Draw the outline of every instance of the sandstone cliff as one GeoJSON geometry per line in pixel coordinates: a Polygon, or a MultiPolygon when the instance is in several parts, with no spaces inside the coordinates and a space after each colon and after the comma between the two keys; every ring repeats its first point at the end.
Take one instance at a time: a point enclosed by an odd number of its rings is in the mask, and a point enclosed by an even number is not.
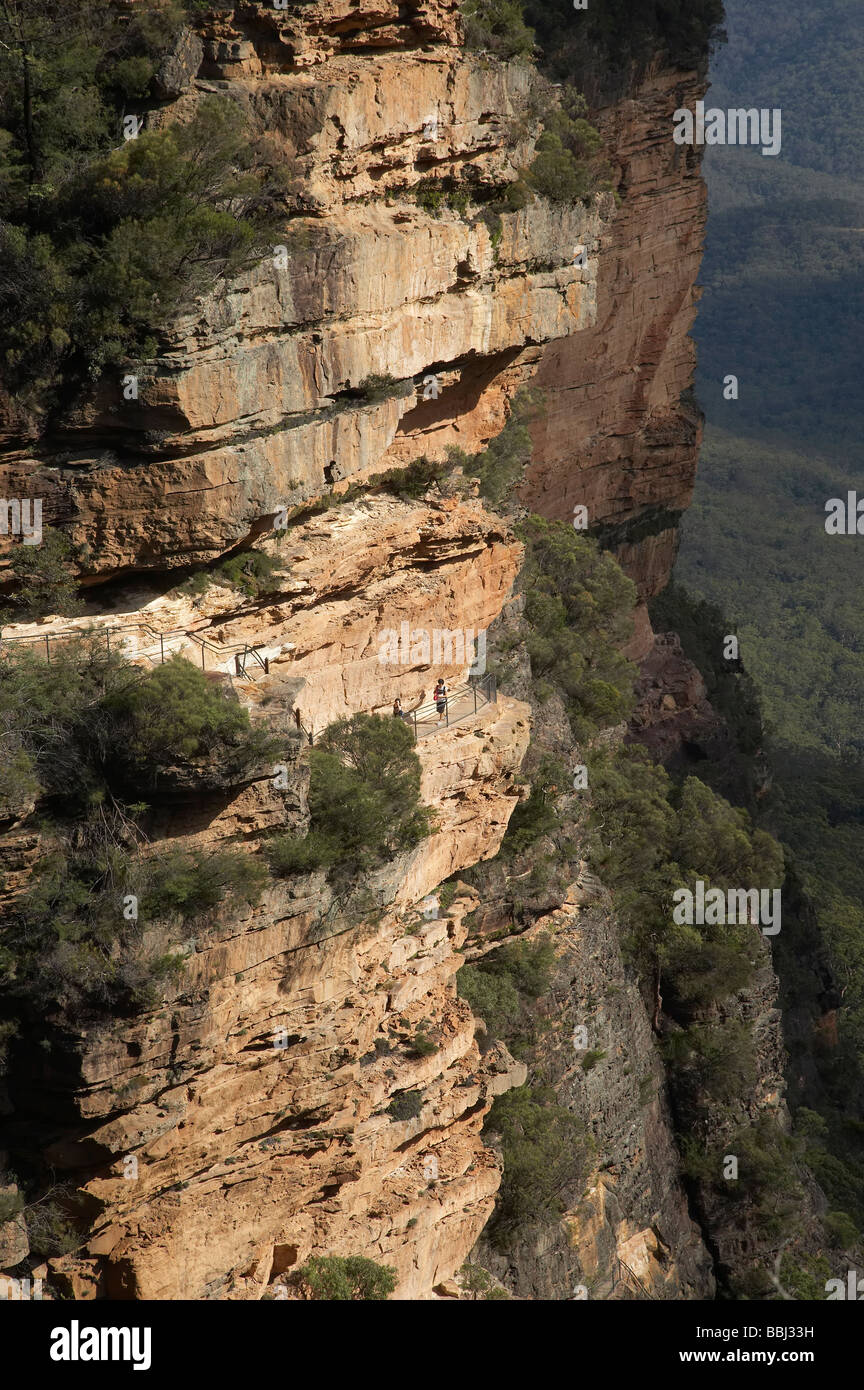
{"type": "MultiPolygon", "coordinates": [[[[43,496],[45,524],[61,527],[76,546],[89,609],[70,626],[124,627],[132,661],[160,632],[177,649],[232,675],[235,646],[256,646],[270,671],[234,673],[235,694],[259,717],[316,733],[338,716],[427,700],[435,676],[463,681],[471,659],[382,663],[379,633],[401,626],[484,632],[505,612],[521,559],[509,527],[465,490],[432,489],[417,500],[371,489],[313,515],[310,501],[455,445],[474,452],[500,432],[517,389],[532,380],[547,394],[523,501],[551,517],[585,503],[647,598],[664,586],[674,556],[676,515],[688,504],[701,426],[687,395],[694,365],[689,337],[706,202],[697,166],[668,139],[671,111],[702,94],[699,75],[658,69],[617,105],[596,113],[619,190],[569,208],[540,199],[503,216],[497,236],[479,213],[423,206],[424,181],[507,183],[525,163],[538,130],[532,68],[469,54],[461,45],[456,0],[314,0],[288,15],[251,2],[202,19],[160,74],[162,101],[147,125],[187,120],[206,93],[239,102],[253,131],[268,133],[296,180],[294,213],[270,259],[205,299],[169,332],[156,359],[141,366],[137,400],[125,401],[121,379],[103,379],[38,443],[8,451],[1,463],[4,496],[43,496]],[[217,582],[198,598],[177,585],[188,565],[212,562],[255,541],[278,565],[268,594],[252,600],[217,582]]],[[[255,1298],[272,1293],[311,1254],[363,1254],[397,1269],[397,1298],[432,1298],[464,1263],[492,1212],[501,1164],[480,1133],[493,1097],[526,1078],[526,1065],[474,1036],[480,1026],[454,988],[477,896],[461,886],[449,906],[427,905],[443,881],[496,854],[515,804],[533,716],[520,690],[418,745],[435,833],[370,883],[377,911],[355,926],[343,920],[321,876],[269,887],[259,909],[209,923],[182,948],[187,970],[173,994],[138,1019],[75,1029],[48,1019],[41,1045],[17,1050],[5,1144],[18,1166],[58,1176],[84,1196],[86,1221],[79,1245],[44,1271],[59,1291],[78,1297],[255,1298]],[[389,1109],[405,1095],[421,1097],[416,1115],[389,1109]],[[411,1039],[421,1030],[436,1051],[415,1056],[411,1039]]],[[[564,1298],[581,1281],[598,1296],[708,1297],[713,1287],[708,1254],[687,1210],[649,1017],[623,965],[609,902],[581,900],[576,889],[567,904],[538,923],[556,938],[557,968],[544,1065],[563,1102],[590,1122],[600,1157],[587,1194],[575,1194],[564,1223],[523,1246],[516,1269],[483,1244],[480,1257],[520,1296],[564,1298]],[[572,1059],[569,1033],[590,1018],[606,1060],[587,1072],[572,1059]]],[[[265,777],[214,800],[161,807],[154,834],[160,844],[240,843],[254,855],[265,832],[304,820],[302,778],[287,798],[265,777]]],[[[4,851],[13,896],[39,852],[39,829],[25,820],[10,831],[4,851]]],[[[71,625],[60,618],[16,627],[15,636],[51,635],[71,625]]],[[[646,657],[653,639],[642,607],[631,652],[646,657]]],[[[702,698],[687,672],[679,708],[702,698]]]]}

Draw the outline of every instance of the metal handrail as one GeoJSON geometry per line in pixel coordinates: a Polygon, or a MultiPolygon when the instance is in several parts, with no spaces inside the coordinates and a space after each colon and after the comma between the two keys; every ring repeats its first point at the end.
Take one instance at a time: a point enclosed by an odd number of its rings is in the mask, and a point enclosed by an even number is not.
{"type": "MultiPolygon", "coordinates": [[[[471,681],[448,691],[445,701],[444,727],[449,727],[451,722],[450,713],[451,702],[456,705],[460,697],[470,693],[473,697],[473,710],[469,710],[453,719],[454,723],[462,722],[465,718],[476,714],[486,703],[497,703],[497,685],[495,677],[490,673],[475,681],[471,681]]],[[[435,724],[430,728],[421,731],[417,724],[438,714],[437,704],[434,700],[411,711],[406,711],[414,730],[415,740],[437,731],[439,724],[435,724]]]]}
{"type": "Polygon", "coordinates": [[[616,1257],[616,1263],[613,1268],[612,1281],[612,1293],[619,1282],[619,1271],[624,1270],[624,1276],[620,1278],[620,1282],[625,1284],[628,1276],[636,1283],[638,1291],[648,1300],[657,1301],[643,1283],[639,1277],[620,1257],[616,1257]]]}
{"type": "Polygon", "coordinates": [[[135,623],[63,629],[49,633],[15,636],[3,636],[0,629],[0,645],[24,644],[39,647],[44,643],[47,663],[51,662],[51,643],[105,634],[106,652],[111,653],[111,636],[118,636],[121,653],[129,655],[130,659],[143,658],[153,665],[162,664],[180,649],[184,641],[200,647],[202,669],[206,671],[206,654],[209,650],[222,662],[235,658],[235,675],[246,675],[246,665],[250,659],[267,673],[269,661],[262,656],[258,647],[243,643],[216,645],[194,629],[179,628],[160,631],[140,622],[135,623]],[[144,634],[152,639],[152,652],[138,647],[128,651],[125,639],[132,633],[144,634]]]}

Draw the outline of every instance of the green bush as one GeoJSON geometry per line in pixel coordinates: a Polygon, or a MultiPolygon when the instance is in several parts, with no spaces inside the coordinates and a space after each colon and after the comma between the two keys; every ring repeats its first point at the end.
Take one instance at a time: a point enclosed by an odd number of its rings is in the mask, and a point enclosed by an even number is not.
{"type": "Polygon", "coordinates": [[[558,797],[566,790],[567,770],[561,760],[547,756],[542,757],[531,779],[531,793],[528,799],[519,803],[512,814],[499,853],[506,859],[514,859],[532,847],[542,838],[553,835],[562,828],[562,820],[558,808],[558,797]]]}
{"type": "Polygon", "coordinates": [[[485,1122],[484,1133],[499,1136],[503,1155],[504,1172],[490,1231],[493,1244],[504,1248],[521,1226],[556,1220],[572,1200],[580,1197],[590,1169],[592,1145],[582,1120],[556,1102],[552,1088],[522,1086],[496,1098],[485,1122]]]}
{"type": "Polygon", "coordinates": [[[665,1041],[664,1054],[669,1065],[680,1106],[688,1110],[688,1123],[707,1115],[708,1103],[715,1101],[727,1106],[750,1093],[757,1079],[757,1065],[754,1043],[750,1028],[740,1020],[728,1017],[722,1024],[696,1023],[679,1032],[671,1033],[665,1041]]]}
{"type": "Polygon", "coordinates": [[[550,103],[541,115],[544,128],[535,145],[535,155],[524,177],[532,190],[556,202],[573,203],[585,200],[601,187],[608,187],[609,167],[597,163],[602,142],[600,134],[585,118],[586,106],[583,98],[571,86],[565,86],[559,94],[555,104],[550,103]]]}
{"type": "Polygon", "coordinates": [[[504,1039],[515,1053],[522,1050],[536,1038],[537,1020],[530,1003],[549,991],[557,959],[553,943],[544,935],[533,942],[518,941],[509,943],[484,957],[476,964],[465,964],[457,974],[458,995],[465,999],[475,1015],[483,1018],[491,1037],[504,1039]]]}
{"type": "Polygon", "coordinates": [[[145,867],[145,886],[139,909],[144,920],[159,920],[179,916],[185,923],[212,911],[230,895],[253,906],[259,901],[267,876],[266,868],[247,851],[223,851],[211,854],[174,848],[148,861],[145,867]]]}
{"type": "Polygon", "coordinates": [[[441,181],[426,180],[417,185],[413,191],[413,196],[419,207],[433,217],[438,217],[446,202],[446,190],[441,181]]]}
{"type": "Polygon", "coordinates": [[[446,462],[433,461],[423,457],[402,468],[390,470],[382,474],[375,475],[369,481],[370,485],[382,488],[400,498],[414,500],[422,498],[430,488],[440,483],[454,467],[458,460],[451,455],[446,462]]]}
{"type": "Polygon", "coordinates": [[[119,759],[129,775],[139,784],[156,785],[160,770],[182,763],[218,758],[220,775],[238,776],[277,750],[278,745],[264,730],[251,727],[248,712],[187,659],[176,656],[113,694],[106,707],[124,729],[119,759]]]}
{"type": "Polygon", "coordinates": [[[524,22],[522,6],[518,0],[462,0],[461,8],[464,26],[466,46],[471,49],[486,51],[503,60],[521,57],[530,58],[534,51],[534,33],[524,22]]]}
{"type": "Polygon", "coordinates": [[[542,55],[541,66],[557,79],[587,82],[611,96],[631,85],[639,72],[661,54],[668,55],[671,65],[687,68],[702,60],[723,19],[723,0],[605,0],[602,5],[591,4],[583,11],[575,12],[572,0],[521,0],[520,9],[527,24],[534,26],[542,55]]]}
{"type": "Polygon", "coordinates": [[[329,1301],[386,1301],[396,1287],[396,1271],[390,1267],[383,1266],[363,1257],[355,1256],[348,1257],[325,1256],[311,1258],[298,1272],[295,1277],[308,1291],[314,1300],[329,1301]]]}
{"type": "Polygon", "coordinates": [[[217,568],[215,575],[218,579],[231,585],[251,597],[256,597],[273,589],[269,582],[272,576],[279,568],[278,562],[259,550],[241,552],[223,561],[217,568]]]}
{"type": "MultiPolygon", "coordinates": [[[[77,640],[53,647],[50,664],[39,652],[25,646],[8,649],[0,668],[0,726],[26,783],[29,795],[41,793],[60,805],[81,806],[103,793],[108,774],[107,765],[116,736],[105,706],[107,698],[141,676],[119,656],[107,653],[104,639],[86,635],[77,640]]],[[[15,789],[8,787],[5,794],[9,798],[15,789]]]]}
{"type": "Polygon", "coordinates": [[[854,1221],[843,1211],[831,1211],[824,1217],[824,1228],[827,1236],[832,1246],[839,1249],[853,1249],[861,1237],[854,1221]]]}
{"type": "Polygon", "coordinates": [[[395,378],[388,373],[382,374],[371,374],[364,378],[356,390],[367,402],[377,402],[393,397],[399,397],[406,394],[406,386],[404,382],[395,378]]]}
{"type": "Polygon", "coordinates": [[[321,836],[313,833],[306,836],[285,835],[276,837],[265,846],[266,857],[271,871],[275,876],[284,878],[311,873],[328,864],[329,842],[321,836]]]}
{"type": "Polygon", "coordinates": [[[507,1032],[514,1026],[519,1016],[521,1002],[515,985],[508,975],[494,973],[474,965],[466,964],[458,971],[457,984],[459,996],[465,999],[476,1017],[482,1018],[491,1036],[498,1037],[507,1032]]]}
{"type": "MultiPolygon", "coordinates": [[[[37,651],[23,647],[11,650],[0,666],[0,726],[30,795],[37,787],[54,812],[89,814],[91,807],[105,805],[116,815],[115,796],[131,790],[137,802],[143,789],[158,793],[163,770],[184,763],[186,780],[204,787],[215,778],[220,786],[243,777],[251,767],[275,756],[284,745],[260,727],[252,728],[246,711],[189,662],[179,656],[152,670],[143,670],[106,649],[105,638],[94,631],[53,647],[50,664],[37,651]]],[[[0,796],[8,800],[13,790],[0,779],[0,796]]]]}
{"type": "MultiPolygon", "coordinates": [[[[203,294],[261,257],[272,242],[282,177],[274,174],[270,191],[262,149],[249,137],[242,108],[226,96],[206,96],[190,121],[143,133],[116,146],[125,96],[114,98],[87,85],[87,63],[91,77],[107,57],[100,44],[110,41],[114,7],[102,4],[105,34],[89,33],[87,50],[74,46],[83,29],[82,9],[73,1],[67,55],[60,55],[38,20],[24,43],[14,34],[12,50],[31,55],[23,65],[43,82],[59,82],[60,92],[35,105],[35,141],[28,141],[24,119],[13,114],[6,133],[0,179],[12,191],[13,207],[0,232],[0,370],[6,391],[18,397],[23,409],[42,413],[55,401],[58,386],[96,377],[109,363],[152,357],[162,328],[203,294]],[[58,95],[65,100],[66,129],[50,128],[58,95]],[[96,128],[86,133],[73,113],[88,104],[96,128]],[[74,73],[76,60],[85,70],[74,73]]],[[[20,97],[17,71],[12,79],[16,97],[20,97]]]]}
{"type": "Polygon", "coordinates": [[[520,583],[526,597],[524,618],[529,630],[527,645],[534,677],[551,679],[564,695],[575,738],[583,739],[605,726],[624,720],[632,707],[634,668],[619,652],[631,635],[635,589],[612,557],[561,520],[552,522],[532,515],[516,529],[527,549],[520,583]]]}
{"type": "Polygon", "coordinates": [[[420,801],[420,766],[411,732],[402,721],[358,714],[330,725],[310,751],[311,775],[308,796],[311,829],[305,844],[296,837],[280,837],[272,841],[267,854],[274,872],[285,876],[327,865],[332,882],[345,886],[359,874],[386,862],[400,852],[415,847],[430,830],[430,814],[420,801]]]}
{"type": "Polygon", "coordinates": [[[467,466],[467,471],[479,479],[481,495],[494,507],[499,507],[506,502],[515,487],[522,479],[532,456],[532,440],[528,425],[536,416],[542,402],[541,395],[523,388],[516,395],[511,403],[509,419],[501,433],[488,444],[485,450],[475,456],[467,466]]]}
{"type": "Polygon", "coordinates": [[[590,760],[591,807],[589,824],[603,833],[592,840],[591,863],[615,896],[616,910],[628,931],[627,950],[647,978],[660,966],[670,988],[663,993],[667,1010],[689,1022],[694,1008],[744,987],[758,958],[758,938],[749,923],[686,927],[672,922],[672,895],[677,887],[692,886],[698,878],[722,889],[741,886],[776,887],[783,883],[784,865],[782,850],[770,836],[752,828],[747,813],[733,807],[697,779],[689,777],[677,793],[665,770],[653,764],[644,749],[633,747],[595,754],[590,760]]]}
{"type": "Polygon", "coordinates": [[[208,855],[176,849],[148,858],[110,843],[84,849],[67,841],[81,838],[87,824],[65,842],[56,836],[24,894],[5,917],[0,932],[0,964],[7,974],[7,993],[12,1000],[56,1002],[70,1015],[89,1009],[131,1013],[157,1002],[163,982],[179,978],[183,968],[182,956],[163,952],[153,928],[197,921],[227,901],[256,903],[267,876],[261,863],[243,851],[223,851],[208,855]],[[137,900],[135,915],[127,916],[125,909],[131,895],[137,900]],[[145,949],[142,932],[150,932],[150,943],[145,949]]]}
{"type": "Polygon", "coordinates": [[[422,1058],[436,1054],[439,1050],[438,1045],[432,1041],[425,1032],[418,1028],[408,1044],[409,1055],[416,1058],[422,1058]]]}
{"type": "Polygon", "coordinates": [[[393,1122],[402,1121],[418,1118],[422,1111],[423,1105],[423,1096],[421,1091],[406,1091],[393,1098],[387,1108],[387,1112],[393,1122]]]}
{"type": "Polygon", "coordinates": [[[83,605],[77,598],[77,584],[70,561],[73,547],[63,533],[46,527],[39,545],[16,545],[12,552],[10,567],[18,583],[9,597],[13,609],[0,615],[6,621],[23,622],[46,616],[75,616],[83,610],[83,605]]]}

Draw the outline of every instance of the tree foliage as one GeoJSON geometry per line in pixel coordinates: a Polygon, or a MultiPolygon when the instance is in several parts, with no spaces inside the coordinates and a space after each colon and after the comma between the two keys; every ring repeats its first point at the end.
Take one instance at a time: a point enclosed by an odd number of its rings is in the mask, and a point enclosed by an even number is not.
{"type": "Polygon", "coordinates": [[[530,628],[527,645],[534,676],[552,680],[564,694],[576,738],[625,718],[632,704],[633,667],[619,652],[630,636],[635,590],[612,556],[600,551],[595,541],[582,536],[564,522],[532,516],[517,529],[527,548],[522,582],[525,594],[525,620],[530,628]]]}
{"type": "Polygon", "coordinates": [[[396,1287],[396,1271],[390,1267],[380,1265],[364,1257],[317,1256],[310,1259],[298,1272],[296,1277],[312,1299],[322,1301],[386,1301],[396,1287]]]}
{"type": "Polygon", "coordinates": [[[493,1244],[503,1248],[519,1226],[555,1220],[566,1207],[568,1194],[579,1195],[590,1167],[592,1144],[583,1123],[577,1116],[557,1102],[551,1088],[525,1085],[496,1098],[485,1122],[484,1133],[499,1137],[504,1161],[504,1171],[496,1209],[490,1228],[493,1244]]]}
{"type": "Polygon", "coordinates": [[[269,847],[270,863],[276,873],[288,875],[327,866],[332,881],[344,885],[362,872],[383,864],[402,851],[413,848],[430,832],[430,814],[420,800],[421,769],[411,731],[401,720],[358,714],[330,725],[310,751],[311,775],[308,796],[310,827],[307,838],[277,837],[269,847]]]}
{"type": "Polygon", "coordinates": [[[269,166],[265,142],[249,136],[242,108],[228,95],[204,97],[190,120],[123,140],[122,116],[145,108],[159,62],[178,34],[186,12],[182,4],[140,0],[130,17],[109,0],[67,0],[61,26],[54,11],[35,0],[1,0],[0,19],[0,188],[6,213],[0,229],[0,387],[21,424],[40,420],[66,389],[98,375],[109,363],[152,356],[162,329],[193,300],[262,254],[287,180],[269,166]]]}
{"type": "MultiPolygon", "coordinates": [[[[283,746],[265,728],[251,726],[248,713],[186,659],[178,656],[151,670],[138,668],[107,649],[104,638],[95,632],[54,645],[50,663],[31,647],[12,648],[0,666],[0,725],[30,791],[48,799],[55,810],[73,813],[126,794],[139,801],[143,792],[159,797],[168,770],[184,764],[190,778],[202,784],[240,777],[283,746]]],[[[7,809],[22,802],[9,787],[7,809]]]]}

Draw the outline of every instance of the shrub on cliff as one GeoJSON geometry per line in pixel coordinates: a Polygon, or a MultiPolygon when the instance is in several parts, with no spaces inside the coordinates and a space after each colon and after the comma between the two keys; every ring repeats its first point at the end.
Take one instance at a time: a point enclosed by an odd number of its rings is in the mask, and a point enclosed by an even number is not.
{"type": "Polygon", "coordinates": [[[380,1265],[366,1258],[358,1256],[343,1257],[333,1256],[312,1257],[297,1273],[296,1279],[312,1299],[324,1301],[386,1301],[396,1288],[396,1273],[393,1268],[380,1265]]]}
{"type": "Polygon", "coordinates": [[[115,755],[127,778],[139,786],[157,787],[159,771],[181,763],[216,763],[220,778],[238,777],[278,750],[278,743],[265,730],[251,726],[248,712],[187,659],[176,656],[111,695],[104,708],[117,722],[122,739],[115,755]]]}
{"type": "Polygon", "coordinates": [[[525,22],[534,27],[541,55],[541,67],[559,79],[574,79],[611,93],[633,80],[634,76],[659,54],[668,55],[674,64],[686,67],[701,62],[724,17],[723,0],[604,0],[603,5],[591,4],[583,11],[574,11],[573,0],[519,0],[525,22]]]}
{"type": "Polygon", "coordinates": [[[274,589],[270,581],[273,575],[279,568],[279,562],[260,550],[243,551],[228,558],[217,567],[216,576],[220,581],[228,583],[250,597],[256,597],[274,589]]]}
{"type": "Polygon", "coordinates": [[[246,850],[225,850],[210,854],[175,847],[145,862],[140,910],[143,921],[163,920],[178,917],[185,922],[194,920],[213,910],[229,896],[252,905],[259,901],[267,875],[265,866],[246,850]]]}
{"type": "Polygon", "coordinates": [[[756,1121],[745,1125],[706,1152],[703,1142],[690,1140],[684,1145],[685,1171],[690,1178],[703,1184],[745,1214],[748,1225],[757,1234],[779,1239],[792,1234],[807,1200],[802,1184],[801,1145],[785,1132],[771,1115],[763,1113],[756,1121]],[[724,1178],[725,1155],[734,1155],[738,1161],[738,1178],[733,1183],[724,1178]]]}
{"type": "MultiPolygon", "coordinates": [[[[117,807],[115,797],[125,791],[159,793],[161,770],[185,762],[188,783],[204,785],[217,774],[221,786],[243,777],[254,764],[274,756],[283,743],[250,724],[248,713],[214,686],[201,671],[180,657],[150,671],[133,666],[107,649],[104,636],[91,633],[54,647],[50,664],[32,648],[11,648],[0,665],[0,726],[30,794],[45,797],[55,815],[89,814],[92,807],[117,807]]],[[[0,777],[0,814],[15,791],[0,777]]]]}
{"type": "Polygon", "coordinates": [[[43,858],[24,895],[5,916],[0,934],[0,965],[7,977],[7,995],[25,1006],[57,1004],[70,1016],[85,1010],[132,1012],[156,1002],[164,980],[180,977],[184,959],[158,945],[176,926],[191,924],[231,902],[257,903],[267,874],[262,865],[246,852],[229,850],[207,855],[174,848],[160,855],[144,857],[129,848],[86,843],[86,826],[76,833],[57,835],[43,846],[43,858]]]}
{"type": "Polygon", "coordinates": [[[747,922],[685,927],[672,922],[673,891],[701,879],[717,888],[776,888],[784,881],[783,853],[774,838],[752,827],[747,813],[731,805],[693,777],[677,790],[668,776],[641,748],[621,748],[613,754],[599,752],[591,758],[591,860],[601,878],[614,894],[617,914],[628,932],[624,945],[646,979],[663,972],[665,1008],[686,1023],[705,1002],[723,998],[745,986],[759,957],[759,933],[747,922]]]}
{"type": "Polygon", "coordinates": [[[516,529],[527,548],[521,583],[525,594],[524,618],[529,630],[527,645],[533,675],[553,681],[564,694],[575,738],[583,739],[600,728],[624,719],[632,707],[634,668],[620,653],[631,633],[635,588],[611,556],[601,551],[594,540],[580,535],[564,522],[531,516],[516,529]]]}
{"type": "Polygon", "coordinates": [[[726,1018],[722,1024],[700,1023],[670,1034],[664,1043],[664,1057],[672,1072],[678,1109],[683,1112],[688,1129],[698,1120],[709,1120],[712,1101],[726,1107],[750,1092],[757,1078],[757,1064],[753,1039],[750,1029],[740,1020],[726,1018]]]}
{"type": "Polygon", "coordinates": [[[537,1038],[538,1026],[534,1005],[536,1000],[549,991],[556,962],[555,948],[547,936],[543,936],[532,942],[518,941],[510,943],[484,957],[476,964],[464,964],[457,976],[457,989],[460,997],[467,1001],[475,1015],[483,1018],[490,1036],[495,1039],[504,1039],[514,1055],[519,1055],[537,1038]]]}
{"type": "Polygon", "coordinates": [[[493,1244],[504,1248],[520,1226],[556,1220],[566,1208],[568,1201],[580,1197],[590,1168],[592,1144],[583,1122],[574,1114],[558,1103],[552,1088],[526,1085],[512,1090],[495,1099],[484,1126],[484,1134],[497,1137],[502,1151],[504,1170],[496,1208],[489,1229],[493,1244]]]}
{"type": "Polygon", "coordinates": [[[81,613],[83,606],[77,598],[77,585],[69,561],[73,548],[63,533],[46,527],[40,543],[34,546],[15,545],[9,565],[18,583],[9,596],[11,610],[0,613],[0,619],[16,622],[25,622],[48,615],[73,616],[81,613]]]}
{"type": "Polygon", "coordinates": [[[532,440],[528,426],[536,416],[542,404],[542,395],[523,388],[513,398],[507,423],[499,435],[490,441],[485,450],[474,456],[465,470],[479,479],[481,496],[494,507],[499,507],[507,500],[517,483],[521,482],[532,455],[532,440]]]}
{"type": "Polygon", "coordinates": [[[35,649],[23,646],[6,648],[0,666],[0,724],[6,745],[15,750],[15,758],[32,796],[43,795],[57,805],[68,809],[84,805],[105,786],[105,764],[112,746],[112,725],[106,714],[105,701],[128,682],[140,680],[140,672],[126,664],[120,656],[106,651],[105,639],[84,635],[78,640],[54,646],[50,663],[35,649]]]}
{"type": "Polygon", "coordinates": [[[568,781],[568,770],[560,759],[544,756],[531,776],[531,793],[527,800],[518,803],[511,817],[501,845],[500,854],[506,859],[514,859],[524,853],[541,839],[561,830],[562,822],[558,807],[558,798],[565,791],[568,781]]]}
{"type": "Polygon", "coordinates": [[[609,167],[597,162],[602,144],[601,134],[586,119],[586,104],[581,95],[572,87],[565,85],[554,104],[550,102],[541,114],[543,130],[535,146],[535,155],[525,174],[526,181],[534,191],[555,202],[572,203],[585,200],[602,188],[608,188],[609,167]]]}
{"type": "Polygon", "coordinates": [[[269,846],[269,861],[275,873],[288,874],[328,866],[332,880],[344,884],[359,873],[385,863],[399,853],[418,844],[430,830],[430,814],[420,801],[421,769],[410,730],[402,721],[358,714],[330,725],[310,751],[311,775],[308,797],[311,829],[306,841],[293,837],[278,837],[269,846]]]}
{"type": "Polygon", "coordinates": [[[464,25],[466,46],[471,49],[486,51],[503,60],[508,60],[519,57],[532,57],[534,50],[534,33],[524,22],[521,0],[462,0],[462,14],[464,25]]]}
{"type": "Polygon", "coordinates": [[[409,1090],[401,1093],[392,1099],[387,1108],[387,1112],[393,1122],[405,1121],[419,1117],[423,1108],[423,1096],[421,1091],[415,1090],[409,1090]]]}
{"type": "Polygon", "coordinates": [[[389,373],[377,373],[366,376],[356,389],[358,394],[367,402],[374,403],[396,397],[402,397],[410,393],[410,385],[394,377],[389,373]]]}

